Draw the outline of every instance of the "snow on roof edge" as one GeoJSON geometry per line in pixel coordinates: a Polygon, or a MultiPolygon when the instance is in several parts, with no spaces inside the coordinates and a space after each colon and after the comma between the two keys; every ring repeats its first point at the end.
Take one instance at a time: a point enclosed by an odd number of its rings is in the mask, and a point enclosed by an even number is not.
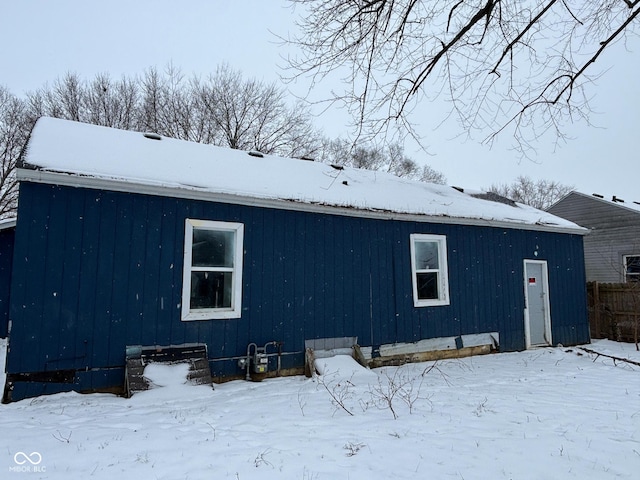
{"type": "MultiPolygon", "coordinates": [[[[23,158],[22,168],[69,176],[68,181],[78,184],[108,182],[121,183],[121,187],[141,185],[151,188],[197,192],[201,195],[211,194],[252,198],[289,204],[322,206],[330,208],[421,217],[425,221],[441,219],[466,219],[481,224],[492,223],[507,224],[517,228],[543,226],[547,229],[583,233],[583,228],[571,222],[522,204],[515,207],[475,198],[454,188],[403,179],[387,173],[343,167],[340,171],[322,163],[265,155],[261,158],[250,156],[247,152],[164,137],[160,140],[150,139],[139,132],[127,131],[57,119],[41,117],[35,125],[23,158]]],[[[21,174],[22,178],[35,179],[33,175],[21,174]]]]}

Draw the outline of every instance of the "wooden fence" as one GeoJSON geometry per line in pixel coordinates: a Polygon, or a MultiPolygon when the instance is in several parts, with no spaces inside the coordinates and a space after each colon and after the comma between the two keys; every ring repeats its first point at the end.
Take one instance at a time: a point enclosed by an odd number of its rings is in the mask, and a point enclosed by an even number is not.
{"type": "Polygon", "coordinates": [[[596,339],[603,338],[619,341],[634,342],[640,333],[640,283],[636,282],[630,283],[608,283],[588,282],[587,287],[589,319],[591,337],[596,339]]]}

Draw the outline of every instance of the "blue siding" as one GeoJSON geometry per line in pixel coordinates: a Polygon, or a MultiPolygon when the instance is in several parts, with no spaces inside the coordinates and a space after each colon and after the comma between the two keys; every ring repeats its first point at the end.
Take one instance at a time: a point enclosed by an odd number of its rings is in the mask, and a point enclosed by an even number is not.
{"type": "MultiPolygon", "coordinates": [[[[114,387],[122,383],[125,346],[206,342],[214,375],[240,375],[234,358],[244,354],[250,341],[261,345],[273,339],[284,343],[285,367],[301,362],[305,339],[357,335],[360,345],[377,347],[383,344],[498,330],[503,351],[524,349],[524,322],[523,259],[535,259],[548,261],[553,338],[555,343],[572,344],[588,341],[582,236],[500,228],[360,218],[85,189],[60,187],[22,182],[21,187],[11,305],[12,343],[7,365],[7,373],[36,372],[60,369],[84,370],[76,379],[78,389],[114,387]],[[238,222],[245,224],[242,319],[181,322],[180,315],[185,217],[238,222]],[[450,306],[419,308],[413,307],[409,239],[411,233],[429,233],[447,236],[450,296],[450,306]]],[[[21,391],[32,392],[34,386],[20,386],[21,391]]]]}
{"type": "Polygon", "coordinates": [[[10,285],[12,273],[12,266],[14,245],[15,233],[15,228],[8,228],[0,231],[0,338],[6,338],[8,333],[9,313],[10,305],[9,301],[10,297],[10,285]]]}

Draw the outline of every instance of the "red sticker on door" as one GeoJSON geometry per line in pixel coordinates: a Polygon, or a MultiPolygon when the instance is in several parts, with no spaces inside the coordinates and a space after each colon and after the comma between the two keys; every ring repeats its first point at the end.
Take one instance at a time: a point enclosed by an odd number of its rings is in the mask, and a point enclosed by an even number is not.
{"type": "Polygon", "coordinates": [[[534,277],[529,277],[528,280],[529,285],[531,286],[535,286],[536,284],[536,278],[534,277]]]}

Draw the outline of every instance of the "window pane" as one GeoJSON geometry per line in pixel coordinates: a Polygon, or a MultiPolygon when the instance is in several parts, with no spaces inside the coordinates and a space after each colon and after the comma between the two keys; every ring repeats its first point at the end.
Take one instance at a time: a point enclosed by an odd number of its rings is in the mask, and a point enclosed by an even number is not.
{"type": "Polygon", "coordinates": [[[438,250],[438,242],[433,242],[417,241],[415,244],[415,254],[416,270],[434,270],[439,269],[438,250]]]}
{"type": "Polygon", "coordinates": [[[438,286],[438,272],[430,272],[426,273],[416,273],[417,283],[417,287],[418,299],[422,300],[433,299],[439,299],[438,286]]]}
{"type": "Polygon", "coordinates": [[[205,229],[198,229],[194,228],[193,233],[192,256],[192,266],[199,267],[233,267],[234,249],[235,244],[234,239],[235,233],[231,231],[217,231],[205,229]]]}
{"type": "Polygon", "coordinates": [[[190,306],[192,309],[203,308],[231,308],[232,284],[232,272],[191,272],[191,297],[190,306]]]}
{"type": "Polygon", "coordinates": [[[627,282],[640,282],[640,256],[629,256],[625,258],[626,264],[626,276],[627,282]]]}
{"type": "Polygon", "coordinates": [[[626,258],[626,263],[627,273],[632,274],[640,274],[640,256],[631,256],[626,258]]]}

